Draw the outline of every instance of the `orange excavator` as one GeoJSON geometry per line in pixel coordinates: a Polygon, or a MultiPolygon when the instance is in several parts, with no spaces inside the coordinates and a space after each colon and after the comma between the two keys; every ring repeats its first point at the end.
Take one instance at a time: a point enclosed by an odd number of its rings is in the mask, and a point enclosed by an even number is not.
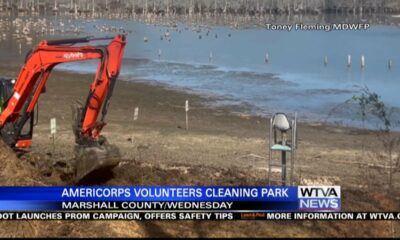
{"type": "Polygon", "coordinates": [[[24,65],[21,70],[17,79],[0,79],[0,135],[4,142],[16,151],[30,146],[34,127],[38,119],[38,110],[37,103],[41,93],[45,92],[45,85],[53,68],[59,64],[63,63],[98,59],[99,61],[95,78],[91,85],[85,105],[77,104],[73,109],[73,131],[75,135],[76,173],[76,180],[79,181],[97,170],[115,167],[118,163],[119,152],[117,147],[108,143],[106,139],[100,133],[106,124],[104,121],[116,81],[120,71],[126,40],[125,34],[112,37],[96,38],[90,37],[70,39],[42,41],[32,50],[27,54],[24,65]],[[106,45],[89,45],[93,41],[111,41],[106,45]]]}

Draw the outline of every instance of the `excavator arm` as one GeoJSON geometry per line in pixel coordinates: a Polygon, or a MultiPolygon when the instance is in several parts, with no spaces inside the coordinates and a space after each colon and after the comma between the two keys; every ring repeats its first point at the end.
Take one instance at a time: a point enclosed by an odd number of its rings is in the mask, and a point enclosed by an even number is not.
{"type": "Polygon", "coordinates": [[[85,43],[96,40],[106,40],[106,38],[98,39],[85,38],[64,40],[46,41],[42,41],[32,52],[27,55],[25,63],[19,74],[14,87],[12,95],[5,102],[6,106],[0,115],[0,129],[9,124],[13,125],[15,131],[1,135],[9,135],[10,141],[5,141],[12,147],[28,147],[30,144],[26,141],[20,142],[18,138],[22,128],[33,112],[35,106],[53,68],[57,65],[63,63],[98,59],[99,63],[94,81],[91,85],[84,112],[80,132],[82,138],[95,139],[99,137],[102,128],[105,124],[103,121],[106,114],[109,101],[117,78],[119,74],[122,60],[125,43],[125,35],[118,35],[106,46],[80,46],[74,47],[65,45],[70,44],[85,43]],[[97,119],[102,107],[103,107],[101,120],[97,122],[97,119]]]}
{"type": "Polygon", "coordinates": [[[126,40],[124,35],[118,35],[113,38],[84,38],[48,41],[43,41],[27,55],[25,63],[20,72],[11,91],[6,94],[2,93],[2,102],[0,118],[0,132],[3,139],[7,144],[13,148],[23,148],[31,146],[32,130],[32,121],[35,107],[53,68],[59,64],[71,62],[94,60],[99,60],[95,78],[90,87],[89,93],[85,105],[79,109],[79,114],[75,124],[75,130],[76,143],[79,145],[90,145],[97,142],[100,136],[101,131],[105,124],[104,120],[115,83],[120,71],[126,40]],[[87,43],[98,40],[111,40],[108,45],[94,46],[87,43]],[[31,126],[30,134],[23,135],[22,130],[29,119],[31,126]]]}

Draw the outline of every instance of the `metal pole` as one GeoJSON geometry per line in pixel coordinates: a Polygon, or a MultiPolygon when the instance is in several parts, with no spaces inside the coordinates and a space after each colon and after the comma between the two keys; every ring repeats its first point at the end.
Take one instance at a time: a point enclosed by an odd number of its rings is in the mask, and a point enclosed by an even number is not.
{"type": "Polygon", "coordinates": [[[282,185],[285,186],[286,184],[286,151],[282,151],[282,185]]]}
{"type": "Polygon", "coordinates": [[[269,153],[268,170],[268,185],[270,185],[270,180],[272,171],[271,170],[272,153],[272,118],[270,119],[270,123],[269,140],[269,153]]]}
{"type": "Polygon", "coordinates": [[[189,110],[189,102],[187,99],[185,102],[185,106],[186,120],[186,130],[189,130],[188,114],[189,110]]]}

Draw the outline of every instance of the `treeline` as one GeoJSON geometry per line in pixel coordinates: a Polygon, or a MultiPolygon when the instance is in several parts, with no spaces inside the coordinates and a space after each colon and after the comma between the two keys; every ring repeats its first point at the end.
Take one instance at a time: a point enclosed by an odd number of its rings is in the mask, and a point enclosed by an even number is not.
{"type": "Polygon", "coordinates": [[[327,13],[350,14],[357,14],[400,13],[400,0],[0,0],[2,8],[13,10],[48,11],[91,11],[102,12],[104,11],[137,14],[178,15],[211,15],[232,14],[253,16],[257,15],[278,14],[316,14],[327,13]]]}

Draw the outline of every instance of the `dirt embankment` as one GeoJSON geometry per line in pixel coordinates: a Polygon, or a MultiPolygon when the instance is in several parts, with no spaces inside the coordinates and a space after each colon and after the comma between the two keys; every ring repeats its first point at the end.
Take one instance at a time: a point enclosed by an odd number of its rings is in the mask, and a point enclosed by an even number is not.
{"type": "Polygon", "coordinates": [[[25,161],[18,159],[14,151],[7,146],[0,140],[0,179],[1,185],[6,186],[34,186],[39,185],[37,186],[45,185],[41,178],[41,176],[37,170],[37,169],[30,165],[25,161]]]}
{"type": "MultiPolygon", "coordinates": [[[[0,221],[0,236],[7,237],[106,237],[116,236],[123,237],[258,237],[299,237],[342,236],[353,237],[360,236],[390,237],[399,235],[399,224],[391,222],[329,222],[319,221],[289,222],[255,221],[218,222],[206,221],[202,222],[186,221],[175,222],[159,221],[146,222],[126,221],[94,221],[90,222],[78,221],[0,221]]],[[[157,166],[146,163],[134,161],[123,161],[121,165],[114,170],[113,174],[104,177],[96,184],[107,185],[265,185],[265,179],[259,178],[252,171],[234,168],[219,168],[187,165],[173,166],[157,166]]],[[[44,171],[34,166],[27,160],[22,160],[15,157],[12,151],[0,144],[1,152],[0,163],[3,167],[0,171],[0,178],[4,185],[49,185],[58,179],[58,184],[68,184],[59,178],[61,172],[50,168],[44,171]]],[[[398,210],[400,206],[396,201],[381,193],[369,193],[365,191],[344,188],[343,193],[343,209],[347,211],[363,211],[368,210],[379,211],[398,210]]]]}

